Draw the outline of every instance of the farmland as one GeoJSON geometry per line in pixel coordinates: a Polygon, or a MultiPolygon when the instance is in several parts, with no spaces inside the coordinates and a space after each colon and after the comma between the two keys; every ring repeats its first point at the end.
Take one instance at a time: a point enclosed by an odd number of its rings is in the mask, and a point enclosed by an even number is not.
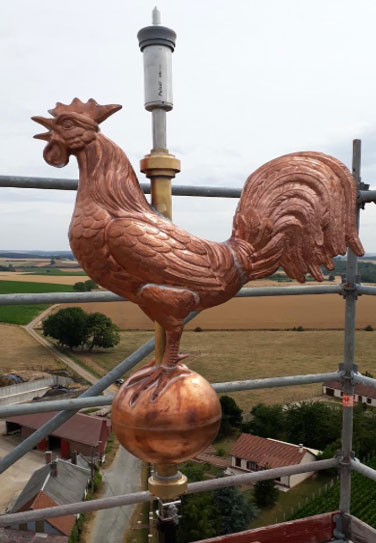
{"type": "MultiPolygon", "coordinates": [[[[265,297],[232,299],[225,304],[206,310],[196,317],[186,328],[191,330],[197,327],[208,330],[286,330],[301,326],[305,329],[321,330],[329,329],[338,330],[343,329],[344,321],[344,301],[340,295],[302,295],[296,296],[265,297]]],[[[101,303],[94,303],[78,304],[87,312],[102,312],[112,319],[122,330],[153,330],[153,324],[136,305],[129,302],[101,303]]],[[[376,297],[370,296],[363,296],[358,299],[357,314],[357,327],[361,329],[370,324],[376,329],[376,297]]],[[[256,282],[254,286],[259,286],[256,282]]]]}
{"type": "MultiPolygon", "coordinates": [[[[192,331],[186,331],[182,337],[181,351],[190,355],[186,362],[189,367],[205,376],[211,382],[216,382],[331,371],[336,370],[343,357],[343,331],[313,331],[307,332],[277,331],[217,331],[196,333],[192,331]]],[[[242,409],[248,411],[259,402],[270,403],[287,403],[321,397],[321,384],[288,387],[242,392],[231,394],[242,409]]],[[[89,356],[92,361],[108,370],[128,356],[152,336],[152,332],[142,331],[122,331],[121,340],[117,347],[106,352],[91,352],[89,356]]],[[[367,370],[376,374],[376,356],[374,350],[376,332],[357,331],[356,336],[356,359],[362,372],[367,370]]],[[[87,354],[76,351],[74,355],[81,359],[87,358],[87,354]]]]}
{"type": "Polygon", "coordinates": [[[70,271],[68,275],[63,274],[61,275],[52,274],[54,275],[45,274],[41,273],[42,274],[29,274],[17,272],[0,272],[0,284],[4,281],[16,282],[23,283],[46,283],[58,285],[72,285],[79,281],[84,281],[89,278],[85,275],[75,276],[70,271]]]}
{"type": "MultiPolygon", "coordinates": [[[[61,284],[55,284],[35,282],[15,281],[8,281],[2,280],[0,283],[0,294],[19,293],[30,293],[53,292],[57,292],[72,291],[72,286],[61,284]]],[[[0,322],[23,325],[29,322],[48,306],[40,304],[41,305],[24,305],[0,306],[0,322]]]]}
{"type": "Polygon", "coordinates": [[[18,326],[6,324],[0,324],[0,342],[1,346],[0,357],[0,365],[2,373],[7,373],[11,371],[19,372],[30,371],[36,372],[47,371],[54,369],[65,368],[65,366],[52,356],[50,352],[28,335],[26,331],[18,326]]]}

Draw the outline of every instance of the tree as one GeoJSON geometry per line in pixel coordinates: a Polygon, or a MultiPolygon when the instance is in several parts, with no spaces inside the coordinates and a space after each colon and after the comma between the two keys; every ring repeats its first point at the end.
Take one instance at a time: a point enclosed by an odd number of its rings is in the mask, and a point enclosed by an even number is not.
{"type": "Polygon", "coordinates": [[[226,487],[218,490],[214,492],[213,503],[217,513],[217,518],[216,535],[223,535],[238,532],[248,528],[250,522],[256,518],[258,514],[258,510],[254,505],[249,503],[248,497],[245,492],[240,492],[236,487],[226,487]]]}
{"type": "Polygon", "coordinates": [[[84,282],[78,282],[73,285],[73,290],[81,292],[87,291],[86,287],[84,282]]]}
{"type": "MultiPolygon", "coordinates": [[[[202,492],[197,494],[185,495],[182,496],[182,518],[180,519],[177,534],[177,539],[179,543],[185,543],[215,536],[216,534],[216,525],[215,510],[213,504],[213,492],[202,492]]],[[[181,470],[187,477],[190,482],[196,482],[205,479],[205,465],[192,462],[187,462],[182,466],[181,470]]]]}
{"type": "Polygon", "coordinates": [[[275,439],[284,440],[286,439],[286,426],[285,413],[282,406],[278,404],[274,405],[266,405],[262,403],[258,403],[251,411],[252,419],[250,422],[243,424],[242,429],[243,432],[250,433],[265,438],[270,437],[275,439]]]}
{"type": "Polygon", "coordinates": [[[275,485],[274,480],[266,480],[262,481],[258,481],[255,486],[254,491],[254,496],[256,504],[259,508],[266,507],[272,507],[277,501],[279,496],[279,492],[275,485]]]}
{"type": "Polygon", "coordinates": [[[217,438],[220,439],[231,434],[237,428],[241,428],[242,422],[242,411],[231,397],[225,395],[220,397],[220,401],[222,410],[222,417],[220,429],[217,438]]]}
{"type": "Polygon", "coordinates": [[[112,323],[111,319],[101,313],[97,312],[88,315],[87,322],[89,333],[86,343],[89,350],[93,350],[93,347],[110,348],[118,344],[120,340],[120,336],[118,332],[118,327],[112,323]]]}
{"type": "Polygon", "coordinates": [[[49,336],[57,340],[61,346],[67,346],[71,350],[86,343],[88,336],[87,315],[80,307],[73,307],[71,308],[61,309],[55,314],[48,317],[42,324],[44,336],[49,336]]]}
{"type": "Polygon", "coordinates": [[[93,347],[110,348],[117,344],[120,340],[117,326],[112,323],[111,319],[100,313],[88,314],[79,307],[73,307],[60,310],[55,314],[48,317],[43,323],[43,335],[52,337],[58,341],[61,346],[67,347],[71,350],[76,347],[81,347],[86,346],[90,351],[93,347]]]}
{"type": "Polygon", "coordinates": [[[96,288],[97,288],[97,286],[95,282],[92,280],[90,279],[84,282],[78,282],[73,285],[73,288],[75,291],[84,292],[90,291],[96,288]]]}

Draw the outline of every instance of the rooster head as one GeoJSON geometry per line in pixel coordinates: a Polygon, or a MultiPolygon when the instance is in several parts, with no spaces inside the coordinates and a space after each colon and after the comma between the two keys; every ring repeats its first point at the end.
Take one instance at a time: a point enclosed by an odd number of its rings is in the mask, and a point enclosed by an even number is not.
{"type": "Polygon", "coordinates": [[[96,135],[99,131],[99,124],[121,108],[123,106],[117,104],[105,105],[99,105],[94,99],[90,99],[85,103],[75,97],[70,105],[66,105],[58,102],[54,109],[48,111],[53,116],[48,118],[36,116],[31,119],[47,128],[48,132],[35,135],[34,138],[47,141],[48,143],[44,150],[43,156],[47,163],[56,167],[63,167],[68,163],[70,154],[75,154],[95,139],[96,135]]]}

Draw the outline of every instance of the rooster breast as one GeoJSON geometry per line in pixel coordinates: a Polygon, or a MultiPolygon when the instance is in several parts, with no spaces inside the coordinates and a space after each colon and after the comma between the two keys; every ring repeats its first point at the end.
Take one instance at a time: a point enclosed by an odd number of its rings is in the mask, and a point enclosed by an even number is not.
{"type": "Polygon", "coordinates": [[[86,199],[77,202],[71,222],[69,230],[69,240],[72,251],[81,266],[90,278],[103,287],[111,290],[122,296],[126,296],[132,299],[132,294],[138,290],[142,285],[131,276],[127,274],[123,268],[114,260],[110,253],[108,245],[106,242],[106,229],[113,219],[109,213],[90,199],[86,199]]]}

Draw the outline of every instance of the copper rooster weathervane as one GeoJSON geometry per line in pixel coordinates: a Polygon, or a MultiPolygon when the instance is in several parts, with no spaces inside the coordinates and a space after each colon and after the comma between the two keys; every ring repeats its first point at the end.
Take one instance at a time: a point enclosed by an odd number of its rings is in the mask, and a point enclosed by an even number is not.
{"type": "Polygon", "coordinates": [[[93,99],[83,103],[76,97],[69,106],[58,102],[48,118],[32,117],[49,131],[34,136],[48,142],[43,155],[48,164],[58,167],[66,166],[71,154],[77,157],[80,175],[76,203],[69,231],[69,239],[73,253],[84,270],[99,285],[137,304],[151,320],[159,324],[166,332],[166,344],[161,364],[156,360],[136,371],[123,385],[113,403],[113,424],[120,442],[133,454],[157,465],[157,471],[151,482],[151,491],[162,498],[173,497],[184,491],[186,481],[176,469],[176,464],[193,457],[210,443],[217,433],[221,414],[217,396],[207,381],[183,364],[179,348],[185,318],[193,311],[200,311],[223,303],[232,298],[246,282],[268,276],[281,266],[289,277],[304,282],[307,272],[320,282],[323,278],[320,265],[333,270],[332,257],[345,253],[348,246],[358,256],[364,254],[355,223],[356,191],[354,179],[349,171],[339,160],[324,154],[313,152],[299,152],[277,158],[260,167],[247,179],[234,217],[232,233],[227,241],[218,243],[201,239],[183,230],[168,218],[170,207],[169,181],[180,168],[179,161],[166,150],[165,115],[173,107],[169,82],[171,54],[175,44],[175,32],[159,24],[159,14],[154,12],[153,25],[140,31],[139,38],[145,59],[145,105],[153,114],[153,150],[142,162],[142,168],[152,180],[152,205],[148,204],[127,156],[118,146],[101,133],[99,125],[122,106],[116,105],[100,105],[93,99]]]}

